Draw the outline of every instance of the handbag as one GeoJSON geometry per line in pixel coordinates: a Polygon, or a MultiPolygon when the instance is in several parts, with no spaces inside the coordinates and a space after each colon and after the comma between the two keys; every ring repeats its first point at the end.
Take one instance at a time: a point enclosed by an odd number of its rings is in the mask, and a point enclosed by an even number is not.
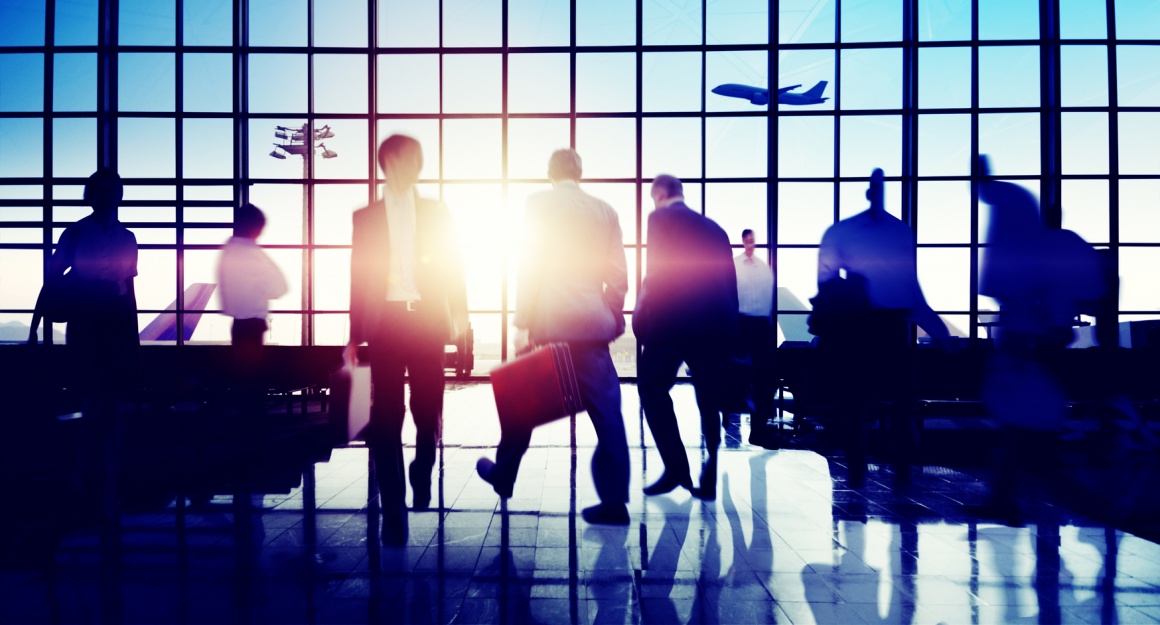
{"type": "Polygon", "coordinates": [[[85,285],[70,272],[58,277],[46,279],[38,295],[35,308],[42,318],[49,322],[58,323],[64,323],[73,319],[82,311],[83,307],[85,285]]]}
{"type": "Polygon", "coordinates": [[[372,395],[371,374],[371,366],[362,366],[350,367],[344,366],[330,375],[330,390],[329,423],[334,446],[343,446],[355,440],[364,439],[370,419],[372,395]]]}
{"type": "Polygon", "coordinates": [[[501,425],[505,427],[513,426],[528,429],[584,411],[568,343],[550,343],[534,349],[492,370],[490,377],[501,425]]]}

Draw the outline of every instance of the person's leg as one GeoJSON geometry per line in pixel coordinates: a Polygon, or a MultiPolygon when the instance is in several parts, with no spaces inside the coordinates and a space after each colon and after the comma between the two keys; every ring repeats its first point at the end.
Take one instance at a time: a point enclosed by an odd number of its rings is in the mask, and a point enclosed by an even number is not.
{"type": "Polygon", "coordinates": [[[644,346],[638,364],[638,389],[642,408],[664,465],[664,474],[656,484],[646,488],[646,492],[652,491],[658,493],[668,492],[677,485],[691,485],[691,478],[688,460],[683,446],[670,393],[682,360],[675,346],[659,343],[644,346]]]}
{"type": "Polygon", "coordinates": [[[611,505],[624,504],[629,500],[628,490],[630,463],[624,419],[621,409],[621,392],[619,380],[607,344],[571,343],[570,348],[582,401],[597,434],[597,441],[592,460],[592,471],[596,491],[602,503],[611,505]]]}
{"type": "Polygon", "coordinates": [[[773,427],[769,424],[775,415],[774,402],[777,389],[780,384],[774,364],[775,349],[772,319],[768,317],[754,317],[746,319],[748,349],[752,363],[752,391],[754,411],[751,417],[750,443],[769,445],[775,444],[773,427]]]}
{"type": "Polygon", "coordinates": [[[373,400],[367,438],[374,460],[383,513],[383,542],[395,546],[406,544],[407,525],[401,433],[405,414],[404,393],[404,372],[408,342],[401,333],[393,332],[390,320],[383,320],[372,336],[370,343],[370,352],[373,400]]]}
{"type": "Polygon", "coordinates": [[[713,500],[716,494],[717,460],[721,440],[722,418],[722,410],[727,380],[726,367],[729,356],[728,344],[719,337],[706,337],[690,345],[686,355],[695,387],[705,445],[708,456],[702,467],[699,487],[692,492],[699,498],[713,500]]]}
{"type": "Polygon", "coordinates": [[[416,341],[406,363],[410,386],[410,406],[416,429],[416,454],[408,472],[413,491],[413,506],[417,511],[429,508],[431,496],[431,475],[435,460],[437,443],[441,432],[443,401],[445,384],[443,364],[443,343],[437,339],[416,341]]]}

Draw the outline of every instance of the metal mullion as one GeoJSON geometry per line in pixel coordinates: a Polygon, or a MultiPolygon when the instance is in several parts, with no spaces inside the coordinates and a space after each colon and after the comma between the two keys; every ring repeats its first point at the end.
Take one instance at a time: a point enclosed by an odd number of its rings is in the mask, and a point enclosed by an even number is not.
{"type": "MultiPolygon", "coordinates": [[[[53,249],[52,223],[53,219],[53,176],[52,161],[54,152],[52,142],[54,117],[53,113],[53,84],[55,49],[55,0],[47,0],[45,23],[44,73],[42,137],[43,144],[42,155],[41,229],[42,237],[40,246],[42,253],[42,282],[46,279],[53,249]]],[[[48,319],[43,319],[43,343],[52,344],[53,325],[48,319]]]]}
{"type": "MultiPolygon", "coordinates": [[[[1108,184],[1109,190],[1109,245],[1112,268],[1108,273],[1119,277],[1119,251],[1122,246],[1119,235],[1120,220],[1119,215],[1120,202],[1119,183],[1122,178],[1119,171],[1118,110],[1118,82],[1117,75],[1118,67],[1116,55],[1118,44],[1116,37],[1115,8],[1115,0],[1106,0],[1107,41],[1106,42],[1108,65],[1108,125],[1109,159],[1108,184]]],[[[1117,322],[1120,314],[1117,290],[1117,322]]]]}
{"type": "MultiPolygon", "coordinates": [[[[976,162],[971,164],[972,176],[970,182],[970,285],[971,295],[969,303],[969,337],[972,342],[978,339],[979,299],[979,268],[980,244],[978,231],[979,217],[979,177],[981,173],[976,162]]],[[[970,139],[972,156],[979,155],[979,91],[978,87],[979,75],[978,4],[972,1],[971,16],[971,74],[970,139]]]]}
{"type": "MultiPolygon", "coordinates": [[[[309,311],[313,306],[312,289],[312,267],[313,255],[311,246],[313,239],[313,198],[314,184],[313,164],[315,147],[314,98],[315,91],[314,76],[314,66],[316,55],[314,48],[314,0],[307,0],[307,48],[308,52],[307,77],[308,96],[307,105],[307,118],[304,126],[307,148],[304,153],[303,208],[302,224],[303,230],[302,268],[301,273],[302,286],[301,307],[303,311],[309,311]]],[[[304,312],[301,321],[301,341],[304,346],[313,345],[313,319],[309,312],[304,312]]]]}
{"type": "MultiPolygon", "coordinates": [[[[773,270],[773,285],[771,306],[775,342],[778,310],[776,293],[778,285],[777,258],[779,230],[778,218],[779,212],[779,172],[778,151],[779,129],[779,104],[774,96],[770,101],[766,112],[767,122],[767,165],[766,240],[768,247],[768,262],[773,270]]],[[[767,52],[768,82],[772,93],[772,87],[778,84],[780,64],[779,55],[780,42],[779,29],[779,2],[774,0],[767,11],[768,25],[768,40],[767,52]]],[[[702,23],[708,23],[705,17],[702,23]]]]}
{"type": "Polygon", "coordinates": [[[1061,201],[1061,138],[1059,26],[1057,0],[1047,0],[1040,3],[1040,126],[1042,151],[1041,156],[1041,204],[1049,206],[1059,206],[1061,201]]]}
{"type": "MultiPolygon", "coordinates": [[[[840,124],[842,112],[840,95],[842,86],[841,73],[841,0],[835,0],[835,31],[833,52],[835,65],[833,127],[833,141],[832,145],[833,153],[832,164],[835,180],[840,176],[840,124]]],[[[832,187],[832,197],[833,205],[832,209],[833,223],[837,223],[840,219],[840,185],[835,182],[832,187]]]]}
{"type": "MultiPolygon", "coordinates": [[[[504,206],[509,206],[510,192],[508,176],[509,170],[509,119],[508,115],[509,67],[509,56],[508,47],[509,41],[508,16],[509,0],[501,0],[501,42],[503,51],[501,56],[501,194],[504,206]]],[[[503,245],[500,250],[501,260],[501,304],[500,309],[501,329],[500,356],[501,362],[506,362],[508,349],[509,291],[510,258],[507,245],[503,245]]]]}
{"type": "Polygon", "coordinates": [[[185,275],[184,268],[185,255],[184,244],[184,184],[178,184],[184,177],[183,141],[184,143],[183,70],[184,66],[183,9],[185,0],[176,0],[175,67],[175,154],[176,175],[175,185],[175,217],[176,291],[175,300],[176,326],[179,330],[176,334],[176,345],[181,346],[185,345],[184,332],[184,321],[185,311],[184,288],[185,275]]]}

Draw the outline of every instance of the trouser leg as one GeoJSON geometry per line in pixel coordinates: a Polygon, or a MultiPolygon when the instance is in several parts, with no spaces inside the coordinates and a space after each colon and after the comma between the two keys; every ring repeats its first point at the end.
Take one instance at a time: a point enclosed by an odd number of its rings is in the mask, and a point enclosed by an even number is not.
{"type": "Polygon", "coordinates": [[[682,360],[676,350],[664,344],[650,344],[643,347],[638,366],[638,389],[642,408],[667,473],[678,479],[687,479],[690,473],[688,460],[684,450],[670,393],[682,360]]]}
{"type": "Polygon", "coordinates": [[[621,409],[621,393],[619,381],[607,344],[582,344],[572,343],[570,347],[582,399],[597,435],[597,443],[592,460],[592,471],[596,491],[602,503],[611,504],[627,503],[628,499],[629,469],[630,461],[623,415],[621,409]]]}

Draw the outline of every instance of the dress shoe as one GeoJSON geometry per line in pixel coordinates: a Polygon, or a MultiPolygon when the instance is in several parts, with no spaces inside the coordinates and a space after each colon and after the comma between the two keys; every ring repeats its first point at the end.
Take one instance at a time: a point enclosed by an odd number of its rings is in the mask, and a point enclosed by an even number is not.
{"type": "Polygon", "coordinates": [[[405,508],[400,508],[396,513],[390,513],[384,510],[383,515],[383,524],[381,532],[381,542],[384,547],[401,547],[406,545],[408,541],[408,523],[407,512],[405,508]]]}
{"type": "Polygon", "coordinates": [[[615,525],[625,526],[629,524],[630,518],[626,505],[622,504],[608,504],[602,503],[582,510],[582,516],[585,521],[590,524],[615,525]]]}
{"type": "Polygon", "coordinates": [[[780,436],[766,432],[751,432],[748,440],[749,444],[771,450],[778,450],[781,446],[780,436]]]}
{"type": "Polygon", "coordinates": [[[666,472],[662,474],[661,478],[651,485],[644,488],[643,493],[647,496],[652,496],[664,494],[671,492],[679,486],[683,486],[687,489],[691,489],[691,478],[687,477],[683,479],[677,478],[666,472]]]}
{"type": "Polygon", "coordinates": [[[480,458],[477,462],[476,469],[479,476],[485,481],[491,484],[497,495],[503,498],[511,498],[514,485],[501,484],[494,478],[493,474],[496,466],[495,462],[487,458],[480,458]]]}
{"type": "Polygon", "coordinates": [[[423,475],[422,469],[413,461],[409,466],[408,472],[413,492],[413,502],[412,509],[419,511],[429,509],[431,498],[431,487],[430,470],[428,469],[427,474],[423,475]]]}

